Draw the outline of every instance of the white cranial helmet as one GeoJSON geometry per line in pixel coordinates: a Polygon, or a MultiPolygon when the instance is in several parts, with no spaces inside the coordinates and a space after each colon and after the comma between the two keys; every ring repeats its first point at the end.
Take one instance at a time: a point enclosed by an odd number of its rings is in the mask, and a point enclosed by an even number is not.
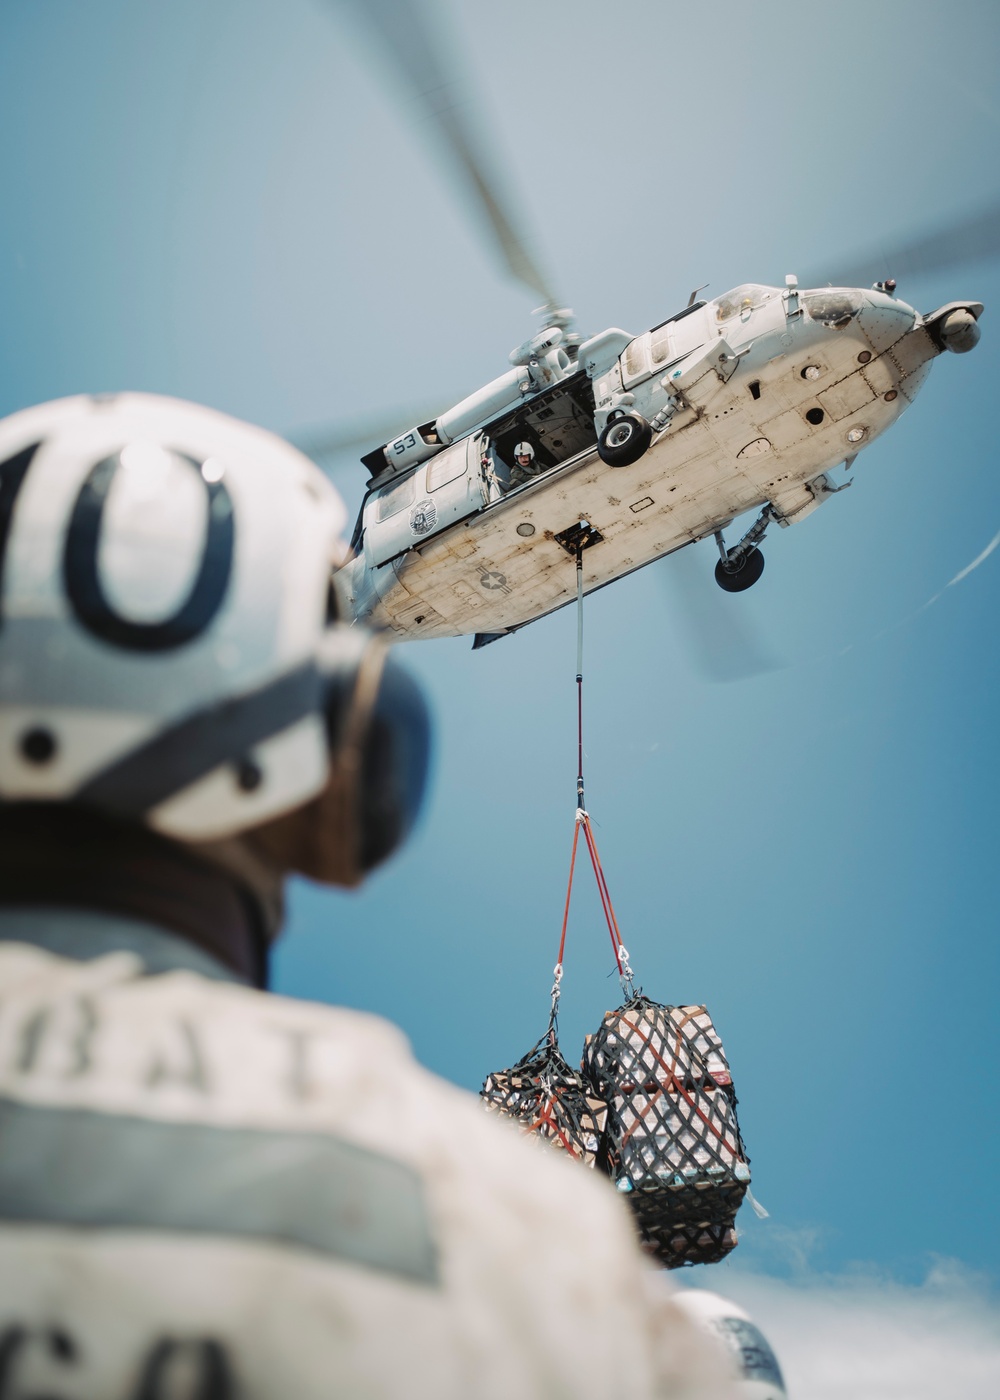
{"type": "Polygon", "coordinates": [[[532,460],[535,456],[535,451],[531,443],[526,441],[522,441],[515,446],[514,453],[515,457],[526,456],[532,460]]]}
{"type": "MultiPolygon", "coordinates": [[[[327,785],[338,744],[353,725],[354,773],[381,760],[365,752],[358,727],[380,705],[391,667],[367,633],[337,623],[332,569],[344,560],[344,503],[319,470],[304,455],[269,433],[200,406],[148,394],[69,398],[20,412],[0,423],[0,802],[70,802],[99,809],[187,843],[215,842],[270,822],[318,797],[327,785]],[[352,708],[360,692],[368,714],[360,720],[352,708]]],[[[290,867],[327,878],[292,854],[290,867]]]]}
{"type": "Polygon", "coordinates": [[[734,1382],[732,1394],[743,1400],[786,1400],[787,1394],[779,1365],[773,1351],[763,1335],[745,1311],[717,1294],[699,1289],[685,1288],[672,1295],[674,1302],[684,1310],[705,1334],[713,1338],[725,1356],[734,1382]]]}

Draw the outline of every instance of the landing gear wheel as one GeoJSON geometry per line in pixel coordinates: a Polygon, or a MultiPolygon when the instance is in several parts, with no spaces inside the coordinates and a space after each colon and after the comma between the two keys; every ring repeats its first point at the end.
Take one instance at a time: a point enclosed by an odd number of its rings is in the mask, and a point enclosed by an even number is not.
{"type": "Polygon", "coordinates": [[[613,467],[624,467],[636,462],[645,452],[650,444],[652,436],[651,426],[640,414],[628,410],[616,417],[605,426],[598,439],[598,454],[605,463],[613,467]]]}
{"type": "Polygon", "coordinates": [[[723,590],[732,593],[745,591],[760,579],[764,569],[764,557],[760,549],[754,548],[743,558],[738,568],[727,567],[720,559],[715,566],[715,577],[718,584],[723,590]]]}

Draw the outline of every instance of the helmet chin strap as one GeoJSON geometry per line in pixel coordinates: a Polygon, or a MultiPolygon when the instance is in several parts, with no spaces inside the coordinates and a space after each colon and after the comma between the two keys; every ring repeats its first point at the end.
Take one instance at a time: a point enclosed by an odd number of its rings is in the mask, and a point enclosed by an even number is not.
{"type": "Polygon", "coordinates": [[[254,846],[246,832],[228,838],[185,846],[199,857],[239,883],[255,904],[258,918],[266,942],[269,946],[279,936],[284,920],[284,880],[287,872],[277,869],[254,846]]]}
{"type": "Polygon", "coordinates": [[[369,735],[387,657],[387,644],[379,639],[369,641],[358,663],[345,709],[336,713],[336,731],[330,734],[331,756],[327,781],[321,792],[308,803],[245,833],[234,841],[260,869],[289,873],[296,872],[325,883],[352,889],[360,884],[366,873],[363,849],[362,784],[366,740],[369,735]]]}
{"type": "Polygon", "coordinates": [[[308,803],[261,826],[222,840],[191,847],[200,855],[239,881],[256,901],[268,944],[278,936],[284,919],[284,879],[293,872],[351,889],[363,880],[360,823],[360,788],[364,741],[378,697],[379,688],[387,654],[386,643],[374,639],[367,645],[359,663],[342,732],[335,739],[327,782],[321,793],[308,803]]]}

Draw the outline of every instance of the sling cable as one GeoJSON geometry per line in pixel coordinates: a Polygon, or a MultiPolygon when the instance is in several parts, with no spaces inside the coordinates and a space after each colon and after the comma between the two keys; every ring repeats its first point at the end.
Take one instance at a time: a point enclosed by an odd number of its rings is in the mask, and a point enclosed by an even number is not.
{"type": "Polygon", "coordinates": [[[619,977],[626,1000],[635,996],[634,977],[627,950],[623,942],[597,846],[585,799],[583,733],[583,638],[583,550],[594,541],[596,533],[586,520],[581,520],[574,531],[575,539],[577,615],[577,764],[575,821],[568,882],[557,960],[554,970],[548,1037],[550,1044],[556,1043],[558,1010],[563,972],[563,962],[579,839],[582,830],[597,884],[598,892],[614,953],[619,977]]]}

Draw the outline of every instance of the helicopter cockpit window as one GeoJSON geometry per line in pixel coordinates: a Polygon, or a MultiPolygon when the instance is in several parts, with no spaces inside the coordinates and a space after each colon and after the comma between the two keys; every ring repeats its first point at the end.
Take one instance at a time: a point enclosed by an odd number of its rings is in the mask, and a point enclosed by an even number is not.
{"type": "Polygon", "coordinates": [[[377,506],[377,521],[381,523],[398,513],[413,503],[415,496],[415,476],[412,474],[401,481],[383,488],[379,494],[377,506]]]}
{"type": "Polygon", "coordinates": [[[716,300],[716,318],[719,323],[738,315],[746,315],[769,298],[772,293],[772,289],[756,284],[744,284],[734,289],[716,300]]]}
{"type": "Polygon", "coordinates": [[[832,290],[810,293],[803,296],[804,305],[811,318],[830,328],[841,329],[847,326],[853,317],[857,315],[861,308],[861,298],[857,293],[849,290],[832,290]]]}

